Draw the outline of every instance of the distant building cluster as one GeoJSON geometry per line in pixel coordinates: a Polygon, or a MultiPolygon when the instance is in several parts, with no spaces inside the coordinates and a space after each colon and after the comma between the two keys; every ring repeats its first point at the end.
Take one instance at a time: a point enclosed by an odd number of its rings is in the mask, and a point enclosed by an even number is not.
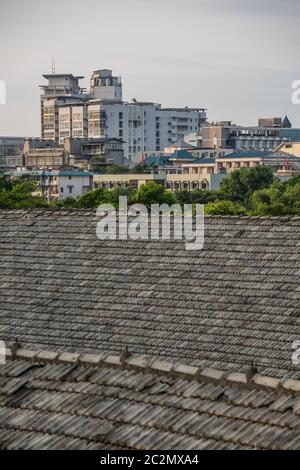
{"type": "Polygon", "coordinates": [[[85,77],[71,74],[44,74],[47,84],[41,85],[41,137],[0,137],[0,170],[15,176],[29,174],[38,181],[42,194],[50,200],[79,196],[92,189],[138,187],[151,179],[171,190],[218,189],[223,178],[231,171],[244,167],[249,168],[259,165],[269,166],[278,177],[287,178],[300,173],[300,129],[294,128],[287,117],[258,118],[258,126],[241,126],[228,121],[208,122],[205,107],[164,108],[161,104],[133,99],[129,102],[123,100],[121,78],[113,75],[112,70],[102,69],[91,73],[89,90],[82,88],[79,81],[85,77]],[[118,165],[130,168],[140,164],[139,171],[132,174],[110,174],[102,169],[118,165]],[[66,184],[64,177],[73,182],[66,184]]]}

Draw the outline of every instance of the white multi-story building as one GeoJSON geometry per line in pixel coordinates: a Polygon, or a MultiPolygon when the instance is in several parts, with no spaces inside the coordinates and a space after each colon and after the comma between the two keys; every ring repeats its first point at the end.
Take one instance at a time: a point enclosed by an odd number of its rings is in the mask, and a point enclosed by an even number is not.
{"type": "Polygon", "coordinates": [[[56,200],[62,200],[69,197],[76,198],[85,194],[93,189],[93,175],[88,171],[83,171],[71,166],[60,167],[60,170],[38,170],[32,171],[24,170],[11,172],[9,175],[14,178],[20,178],[25,176],[37,182],[37,189],[35,192],[36,195],[40,195],[44,197],[50,202],[56,200]]]}
{"type": "Polygon", "coordinates": [[[124,157],[135,161],[142,152],[163,150],[167,146],[183,139],[186,134],[197,133],[206,120],[206,110],[202,108],[162,108],[160,104],[149,102],[139,102],[135,100],[128,102],[122,101],[122,85],[120,77],[113,76],[111,70],[104,69],[93,72],[90,83],[90,93],[86,95],[85,90],[79,87],[79,78],[72,75],[43,75],[49,82],[48,86],[43,86],[44,92],[42,99],[42,138],[56,140],[61,146],[66,138],[119,138],[124,140],[124,157]]]}

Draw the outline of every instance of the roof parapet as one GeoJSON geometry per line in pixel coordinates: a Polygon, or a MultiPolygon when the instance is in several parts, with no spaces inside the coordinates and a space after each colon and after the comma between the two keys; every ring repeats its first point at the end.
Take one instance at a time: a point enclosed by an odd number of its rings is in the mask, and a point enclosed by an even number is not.
{"type": "Polygon", "coordinates": [[[145,356],[133,356],[130,354],[126,360],[123,353],[118,355],[110,354],[83,354],[66,352],[44,351],[37,351],[21,348],[17,348],[14,352],[11,348],[6,348],[6,360],[21,360],[43,364],[59,364],[80,365],[94,367],[107,366],[131,370],[132,369],[147,373],[152,373],[158,375],[182,378],[190,381],[195,380],[203,383],[218,383],[222,385],[240,388],[247,388],[278,392],[284,391],[293,395],[300,395],[300,380],[291,379],[287,377],[280,378],[262,375],[258,373],[252,364],[247,372],[242,372],[226,370],[221,370],[207,367],[203,368],[178,363],[174,363],[145,356]]]}

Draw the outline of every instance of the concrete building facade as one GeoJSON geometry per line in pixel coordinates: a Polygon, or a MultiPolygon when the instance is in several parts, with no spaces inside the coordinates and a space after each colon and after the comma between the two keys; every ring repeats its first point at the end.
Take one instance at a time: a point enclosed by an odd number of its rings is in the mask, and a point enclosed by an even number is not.
{"type": "Polygon", "coordinates": [[[233,171],[243,168],[253,168],[257,166],[267,166],[271,168],[274,173],[299,172],[300,168],[300,158],[282,151],[271,152],[250,150],[251,151],[242,151],[212,158],[200,158],[182,164],[183,173],[196,174],[228,174],[233,171]]]}
{"type": "Polygon", "coordinates": [[[284,142],[279,145],[276,149],[276,151],[281,152],[285,152],[287,153],[295,156],[300,157],[300,141],[298,142],[284,142]]]}
{"type": "Polygon", "coordinates": [[[43,93],[41,100],[41,118],[42,138],[48,140],[55,140],[59,145],[63,145],[65,138],[119,138],[124,140],[124,146],[125,158],[135,161],[145,151],[163,150],[167,146],[180,140],[187,134],[198,134],[199,130],[206,121],[206,110],[202,108],[164,108],[159,104],[151,102],[140,102],[134,99],[129,102],[122,101],[122,85],[120,77],[113,76],[111,70],[104,69],[93,72],[90,81],[90,92],[88,93],[78,85],[81,78],[72,74],[56,75],[43,75],[48,81],[48,85],[42,85],[43,93]]]}
{"type": "Polygon", "coordinates": [[[64,138],[72,136],[72,107],[79,103],[82,105],[89,98],[84,89],[80,87],[79,82],[84,77],[71,74],[44,74],[43,77],[48,80],[48,84],[40,86],[43,91],[41,98],[41,136],[43,140],[52,140],[62,144],[64,138]],[[65,106],[68,110],[61,111],[65,106]]]}
{"type": "Polygon", "coordinates": [[[270,127],[259,127],[255,126],[251,127],[245,127],[228,124],[223,125],[216,125],[204,126],[202,129],[202,146],[206,147],[223,148],[232,148],[236,150],[260,150],[269,151],[273,150],[284,140],[280,134],[280,128],[270,127]]]}
{"type": "Polygon", "coordinates": [[[210,190],[219,189],[222,179],[228,175],[224,174],[216,174],[212,173],[202,174],[194,174],[163,171],[160,171],[156,173],[132,174],[109,174],[93,175],[93,179],[94,189],[102,188],[106,189],[127,188],[139,188],[141,185],[146,184],[151,181],[164,185],[165,188],[173,191],[184,190],[205,189],[210,190]]]}
{"type": "Polygon", "coordinates": [[[1,136],[0,137],[0,156],[16,156],[21,155],[23,148],[25,137],[2,136],[1,136]]]}
{"type": "Polygon", "coordinates": [[[119,139],[102,138],[98,139],[81,139],[65,138],[63,146],[58,146],[55,141],[47,141],[39,139],[29,139],[25,140],[23,154],[23,166],[29,169],[58,169],[63,165],[68,164],[73,165],[82,169],[88,169],[92,166],[102,165],[104,166],[116,164],[125,165],[123,146],[123,141],[119,139]]]}

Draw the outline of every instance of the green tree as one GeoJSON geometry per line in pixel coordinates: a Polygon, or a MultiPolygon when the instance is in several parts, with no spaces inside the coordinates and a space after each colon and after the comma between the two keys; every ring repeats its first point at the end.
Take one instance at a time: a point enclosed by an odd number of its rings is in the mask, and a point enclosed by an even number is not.
{"type": "Polygon", "coordinates": [[[80,207],[79,204],[78,198],[66,197],[66,198],[59,200],[55,201],[53,204],[54,207],[59,207],[72,208],[76,208],[80,207]]]}
{"type": "Polygon", "coordinates": [[[206,204],[210,202],[216,201],[222,197],[221,191],[211,190],[197,190],[199,189],[190,191],[186,190],[177,191],[175,194],[177,201],[181,204],[206,204]]]}
{"type": "Polygon", "coordinates": [[[6,176],[2,175],[0,177],[0,191],[5,190],[11,191],[10,190],[12,189],[13,185],[11,179],[6,176]]]}
{"type": "Polygon", "coordinates": [[[34,181],[30,180],[15,184],[11,190],[12,194],[18,194],[27,195],[31,195],[33,192],[38,190],[37,183],[34,181]]]}
{"type": "Polygon", "coordinates": [[[277,178],[269,189],[268,188],[254,192],[251,198],[251,210],[253,215],[264,215],[277,216],[290,214],[291,215],[296,215],[300,214],[300,181],[298,178],[294,178],[282,184],[277,178]]]}
{"type": "Polygon", "coordinates": [[[139,163],[135,165],[130,171],[130,173],[137,174],[141,174],[143,173],[145,168],[142,164],[139,163]]]}
{"type": "Polygon", "coordinates": [[[125,165],[117,164],[104,166],[100,165],[92,164],[96,162],[96,158],[101,158],[99,157],[93,157],[93,160],[91,160],[91,169],[94,173],[103,174],[125,174],[130,173],[130,169],[125,165]]]}
{"type": "Polygon", "coordinates": [[[0,207],[10,209],[18,209],[37,208],[48,207],[48,203],[47,200],[39,195],[32,194],[38,189],[36,182],[32,181],[25,181],[25,182],[14,185],[10,191],[5,189],[0,192],[0,207]]]}
{"type": "Polygon", "coordinates": [[[115,165],[107,166],[106,169],[106,173],[109,174],[126,174],[130,172],[130,170],[127,166],[118,164],[113,164],[115,165]]]}
{"type": "Polygon", "coordinates": [[[82,196],[78,198],[78,207],[83,208],[95,208],[97,207],[101,204],[105,202],[109,203],[110,199],[109,190],[107,190],[103,188],[100,188],[93,191],[88,192],[82,196]]]}
{"type": "Polygon", "coordinates": [[[273,182],[274,179],[272,170],[268,167],[261,166],[257,166],[253,168],[242,168],[233,172],[221,182],[221,193],[224,199],[241,202],[247,205],[252,195],[255,191],[269,187],[273,182]]]}
{"type": "Polygon", "coordinates": [[[137,189],[133,188],[115,188],[109,191],[109,202],[116,207],[120,206],[119,205],[119,197],[122,196],[127,196],[127,199],[128,205],[133,204],[137,201],[136,200],[137,189]]]}
{"type": "Polygon", "coordinates": [[[223,200],[221,201],[217,201],[209,203],[205,206],[205,214],[210,215],[246,215],[246,209],[239,203],[227,200],[223,200]]]}
{"type": "Polygon", "coordinates": [[[136,197],[136,202],[144,204],[147,206],[157,203],[158,204],[167,203],[165,204],[171,205],[177,202],[176,196],[170,191],[165,189],[163,185],[158,184],[153,181],[149,181],[149,182],[140,186],[137,192],[136,197]]]}
{"type": "MultiPolygon", "coordinates": [[[[80,197],[76,201],[76,207],[85,208],[97,208],[101,204],[105,203],[107,204],[111,204],[117,208],[119,204],[119,196],[127,196],[128,200],[128,204],[133,204],[136,200],[136,190],[132,188],[116,188],[109,190],[102,188],[100,188],[93,191],[87,193],[80,197]]],[[[63,204],[63,201],[60,202],[63,204]]]]}

